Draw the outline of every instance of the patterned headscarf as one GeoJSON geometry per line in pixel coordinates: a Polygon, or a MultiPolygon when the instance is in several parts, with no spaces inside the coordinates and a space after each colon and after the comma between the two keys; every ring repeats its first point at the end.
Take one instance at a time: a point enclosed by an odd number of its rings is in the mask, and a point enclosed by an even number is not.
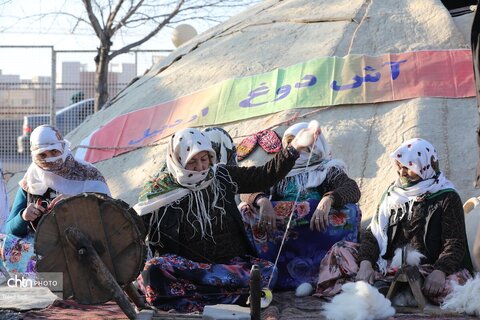
{"type": "Polygon", "coordinates": [[[393,213],[395,219],[402,219],[406,213],[409,220],[411,217],[413,203],[420,197],[426,194],[432,194],[445,189],[455,189],[454,185],[448,180],[440,170],[438,158],[436,151],[432,144],[425,140],[418,138],[414,138],[401,144],[390,156],[393,163],[397,161],[420,176],[421,180],[413,185],[404,187],[399,176],[396,180],[387,190],[382,199],[376,214],[372,220],[369,227],[377,240],[380,250],[379,260],[377,262],[381,270],[385,272],[386,266],[386,261],[381,257],[386,253],[388,242],[387,230],[389,226],[390,217],[393,213]],[[402,216],[398,217],[399,212],[402,216]]]}
{"type": "MultiPolygon", "coordinates": [[[[302,150],[292,170],[287,174],[286,178],[293,177],[295,178],[297,187],[301,190],[303,190],[316,187],[322,184],[331,168],[335,168],[338,172],[342,172],[346,171],[346,165],[341,159],[332,159],[331,150],[322,132],[320,133],[312,149],[308,151],[302,150]]],[[[289,137],[295,137],[303,129],[308,128],[308,122],[300,122],[288,128],[284,133],[282,139],[282,143],[285,148],[288,144],[289,137]]],[[[285,179],[277,186],[280,189],[286,188],[285,179]]]]}
{"type": "Polygon", "coordinates": [[[159,229],[164,212],[159,214],[158,209],[164,206],[164,211],[176,201],[188,196],[189,200],[188,210],[185,214],[194,216],[196,221],[187,220],[195,228],[199,225],[201,235],[211,237],[211,226],[210,211],[214,208],[220,209],[222,215],[226,214],[224,209],[217,206],[218,200],[224,197],[224,191],[220,187],[215,178],[215,174],[217,169],[216,156],[210,141],[205,134],[194,128],[187,128],[179,131],[171,137],[167,152],[167,166],[168,172],[161,172],[152,180],[148,182],[141,194],[138,203],[133,207],[140,216],[153,212],[150,222],[150,227],[159,229]],[[212,165],[206,170],[198,172],[185,169],[186,165],[191,158],[202,151],[208,151],[212,165]],[[201,191],[209,187],[210,197],[207,199],[211,202],[206,203],[201,191]]]}
{"type": "Polygon", "coordinates": [[[185,169],[186,165],[192,157],[203,151],[207,151],[209,153],[212,164],[216,163],[216,154],[212,147],[211,141],[201,132],[197,129],[192,128],[188,128],[178,132],[174,135],[173,135],[168,147],[167,164],[167,168],[178,184],[193,191],[204,189],[211,183],[216,166],[211,167],[201,172],[192,171],[185,169]]]}
{"type": "Polygon", "coordinates": [[[54,190],[59,194],[70,196],[85,192],[98,192],[110,195],[109,189],[102,174],[91,164],[75,159],[71,153],[68,144],[57,129],[48,125],[42,125],[33,130],[30,139],[32,162],[25,175],[19,183],[20,187],[28,193],[36,195],[43,195],[50,188],[54,190]],[[61,153],[59,156],[42,159],[39,155],[48,150],[57,150],[61,153]]]}
{"type": "Polygon", "coordinates": [[[223,128],[217,127],[209,127],[202,131],[208,138],[211,141],[212,147],[215,151],[218,163],[224,163],[228,165],[238,165],[236,148],[232,139],[230,135],[223,128]]]}

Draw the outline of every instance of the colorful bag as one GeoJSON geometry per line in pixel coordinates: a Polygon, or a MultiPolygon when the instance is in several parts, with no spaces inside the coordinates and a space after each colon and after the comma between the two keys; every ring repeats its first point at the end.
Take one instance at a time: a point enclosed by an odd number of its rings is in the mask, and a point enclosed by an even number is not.
{"type": "Polygon", "coordinates": [[[280,138],[276,132],[272,130],[264,130],[254,134],[243,139],[237,147],[237,155],[239,162],[247,157],[253,152],[257,145],[261,146],[263,150],[270,154],[279,152],[282,147],[282,143],[280,138]]]}

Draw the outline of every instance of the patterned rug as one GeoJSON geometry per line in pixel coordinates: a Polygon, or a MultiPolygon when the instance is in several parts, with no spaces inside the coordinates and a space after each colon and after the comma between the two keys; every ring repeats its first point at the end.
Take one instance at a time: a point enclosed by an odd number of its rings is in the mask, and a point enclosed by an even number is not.
{"type": "MultiPolygon", "coordinates": [[[[109,302],[102,305],[83,305],[71,300],[56,300],[53,305],[48,308],[37,311],[31,311],[21,314],[19,318],[15,318],[18,314],[5,314],[5,318],[0,313],[0,319],[23,319],[31,320],[36,319],[48,319],[69,320],[82,318],[91,320],[112,319],[128,319],[115,302],[109,302]]],[[[272,305],[262,311],[262,320],[288,320],[293,319],[312,320],[325,319],[321,313],[323,306],[323,301],[312,296],[300,298],[295,297],[294,292],[289,291],[287,292],[274,292],[272,305]]],[[[433,320],[441,320],[478,319],[464,315],[453,315],[425,314],[417,313],[415,314],[397,314],[387,320],[393,320],[397,319],[406,320],[426,319],[433,320]]],[[[157,312],[152,319],[199,319],[200,315],[184,315],[172,313],[157,312]]]]}
{"type": "MultiPolygon", "coordinates": [[[[321,313],[323,307],[324,301],[318,298],[310,296],[301,298],[297,298],[292,291],[285,292],[274,292],[272,305],[262,311],[262,320],[285,320],[296,319],[301,320],[326,319],[321,313]]],[[[466,315],[456,314],[438,314],[441,310],[437,307],[431,306],[431,313],[436,311],[436,314],[425,314],[421,313],[407,314],[400,313],[388,319],[389,320],[401,319],[402,320],[414,320],[418,319],[441,320],[478,319],[474,317],[470,317],[466,315]]]]}
{"type": "Polygon", "coordinates": [[[37,311],[30,311],[24,314],[22,318],[31,320],[36,319],[52,319],[59,320],[70,319],[68,320],[81,318],[90,320],[113,319],[128,319],[115,302],[110,302],[100,305],[83,305],[78,303],[73,300],[56,300],[51,306],[45,309],[37,311]]]}

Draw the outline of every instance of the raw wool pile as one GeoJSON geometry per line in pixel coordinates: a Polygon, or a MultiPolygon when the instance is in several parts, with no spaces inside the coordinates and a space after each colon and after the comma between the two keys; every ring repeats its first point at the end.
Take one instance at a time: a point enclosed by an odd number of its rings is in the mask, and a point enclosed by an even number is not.
{"type": "Polygon", "coordinates": [[[295,296],[298,297],[303,297],[311,295],[313,292],[313,286],[309,283],[302,283],[296,288],[295,292],[295,296]]]}
{"type": "Polygon", "coordinates": [[[334,297],[331,302],[325,304],[323,314],[327,319],[336,320],[362,320],[385,319],[394,315],[396,310],[391,306],[391,302],[387,299],[374,287],[363,281],[347,283],[342,286],[342,292],[334,297]]]}
{"type": "Polygon", "coordinates": [[[465,313],[469,315],[480,316],[480,274],[477,273],[473,279],[469,279],[464,285],[454,284],[452,292],[446,297],[440,308],[444,309],[452,310],[459,313],[465,313]]]}
{"type": "MultiPolygon", "coordinates": [[[[410,266],[417,266],[420,264],[420,260],[425,257],[425,256],[416,250],[408,247],[407,249],[406,258],[406,264],[410,266]]],[[[393,258],[390,266],[393,268],[399,268],[403,265],[402,258],[402,248],[397,248],[394,253],[394,257],[393,258]]]]}
{"type": "MultiPolygon", "coordinates": [[[[325,56],[344,56],[350,54],[378,55],[419,50],[461,49],[469,46],[440,0],[336,0],[267,0],[196,37],[177,50],[115,98],[111,106],[96,114],[67,136],[74,147],[97,128],[119,115],[172,100],[229,79],[259,74],[325,56]]],[[[449,179],[454,182],[464,200],[480,193],[472,187],[478,151],[475,132],[478,122],[475,98],[464,99],[418,98],[384,103],[347,105],[313,109],[298,109],[221,125],[238,143],[246,136],[288,120],[296,113],[301,121],[318,120],[335,157],[344,160],[349,167],[349,176],[356,180],[362,192],[361,205],[364,219],[368,219],[374,212],[382,193],[396,176],[387,154],[407,139],[418,136],[432,142],[440,155],[440,164],[449,179]],[[312,111],[316,111],[303,120],[302,115],[312,111]]],[[[135,204],[145,181],[161,167],[166,153],[164,145],[139,149],[96,164],[97,168],[104,174],[114,197],[122,199],[131,205],[135,204]]],[[[263,164],[268,157],[264,151],[258,149],[240,165],[263,164]]],[[[9,180],[8,190],[11,202],[17,189],[16,183],[20,177],[9,180]]],[[[274,130],[280,135],[289,126],[285,123],[274,130]]]]}

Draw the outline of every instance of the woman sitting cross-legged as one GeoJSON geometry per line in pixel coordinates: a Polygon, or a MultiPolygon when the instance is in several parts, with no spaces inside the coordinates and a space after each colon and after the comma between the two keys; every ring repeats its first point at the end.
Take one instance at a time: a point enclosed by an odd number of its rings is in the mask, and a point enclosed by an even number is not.
{"type": "MultiPolygon", "coordinates": [[[[299,149],[300,155],[293,167],[284,178],[266,191],[258,193],[240,195],[244,202],[240,206],[242,214],[248,230],[253,237],[262,258],[272,261],[278,260],[279,278],[276,285],[276,289],[292,289],[305,282],[315,285],[318,274],[318,266],[322,258],[332,245],[343,238],[355,242],[361,217],[359,210],[355,203],[359,201],[360,191],[355,181],[346,174],[346,165],[342,160],[332,158],[330,147],[321,131],[314,145],[299,149]],[[285,243],[280,247],[287,228],[287,222],[293,211],[292,219],[285,243]]],[[[289,127],[283,135],[282,144],[287,147],[301,130],[308,128],[309,124],[304,121],[289,127]]]]}
{"type": "Polygon", "coordinates": [[[343,241],[335,245],[321,262],[316,297],[331,297],[339,292],[342,284],[348,281],[363,280],[387,289],[396,271],[390,264],[396,250],[407,246],[425,256],[419,261],[419,271],[424,276],[423,293],[431,302],[440,303],[451,290],[453,282],[462,284],[470,278],[471,262],[468,251],[462,202],[454,186],[440,170],[437,154],[434,147],[426,140],[415,138],[405,142],[390,155],[398,177],[388,188],[383,195],[376,213],[361,240],[360,245],[343,241]]]}
{"type": "Polygon", "coordinates": [[[53,207],[53,200],[58,197],[73,196],[85,192],[96,192],[110,195],[109,189],[102,174],[91,164],[81,161],[77,161],[71,153],[68,144],[56,128],[48,125],[42,125],[33,130],[30,139],[32,162],[23,178],[19,183],[20,187],[17,192],[11,211],[6,223],[5,230],[7,234],[3,248],[3,257],[7,270],[14,272],[35,272],[35,257],[33,251],[33,244],[35,228],[42,216],[47,213],[49,207],[53,207]]]}
{"type": "MultiPolygon", "coordinates": [[[[215,163],[217,158],[210,141],[205,134],[196,129],[188,128],[174,134],[169,143],[167,153],[167,171],[148,182],[140,197],[140,202],[133,207],[142,216],[149,231],[147,240],[156,256],[147,262],[144,270],[139,277],[137,283],[146,296],[147,303],[164,310],[174,309],[179,312],[202,311],[205,305],[218,303],[229,304],[237,303],[248,294],[250,268],[254,264],[261,265],[262,281],[265,286],[271,277],[275,278],[275,271],[272,263],[256,258],[257,253],[254,246],[249,242],[235,200],[235,195],[240,192],[255,192],[267,188],[275,183],[289,172],[298,157],[297,149],[305,146],[294,139],[289,147],[284,149],[265,165],[260,167],[241,167],[215,163]]],[[[317,131],[305,130],[301,135],[305,144],[312,144],[317,131]]]]}

